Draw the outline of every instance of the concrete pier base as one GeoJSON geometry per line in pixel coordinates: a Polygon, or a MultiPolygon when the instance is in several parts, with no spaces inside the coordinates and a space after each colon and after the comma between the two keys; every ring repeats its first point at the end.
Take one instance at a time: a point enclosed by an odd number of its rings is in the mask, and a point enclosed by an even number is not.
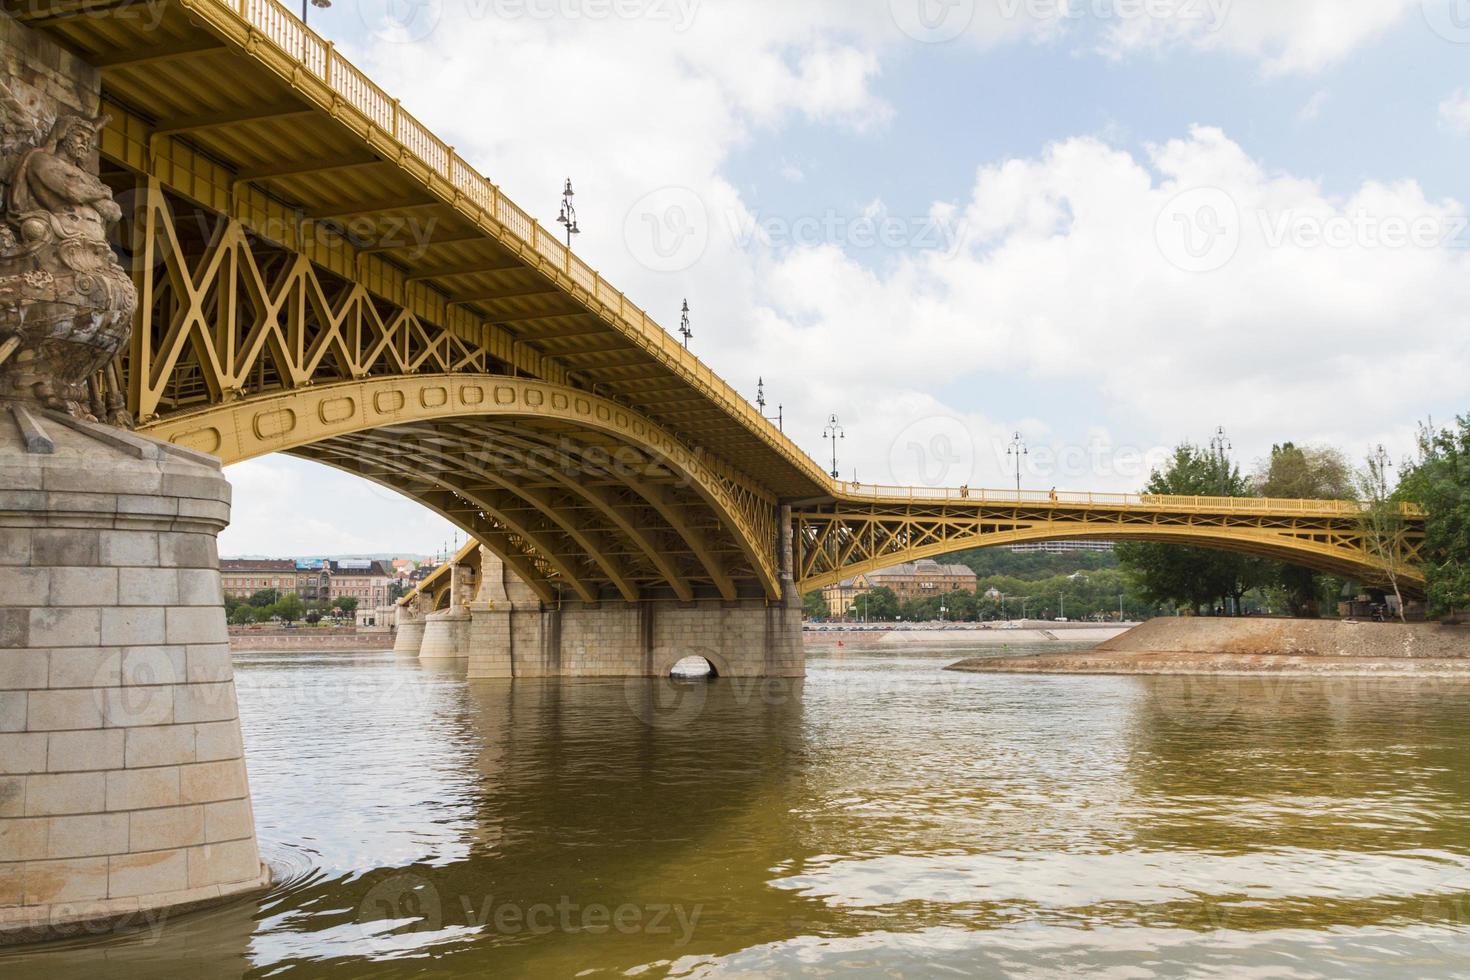
{"type": "Polygon", "coordinates": [[[425,621],[419,655],[421,661],[465,660],[469,657],[469,637],[471,622],[471,615],[468,610],[461,608],[428,615],[425,621]]]}
{"type": "Polygon", "coordinates": [[[728,602],[714,600],[689,603],[637,603],[567,604],[555,609],[492,611],[476,616],[475,643],[469,650],[469,679],[569,677],[668,677],[674,666],[687,658],[704,658],[719,677],[803,677],[805,672],[801,630],[801,610],[799,605],[751,600],[728,602]]]}
{"type": "Polygon", "coordinates": [[[784,601],[770,602],[758,599],[733,601],[566,603],[549,608],[492,553],[481,550],[479,579],[457,578],[449,610],[426,615],[415,629],[413,613],[407,609],[400,620],[397,652],[412,657],[411,644],[418,643],[418,659],[427,662],[468,660],[468,677],[479,680],[562,677],[666,677],[677,663],[689,657],[703,657],[720,677],[803,677],[804,661],[800,604],[793,587],[784,601]]]}
{"type": "Polygon", "coordinates": [[[259,857],[242,745],[215,540],[228,521],[231,493],[216,460],[117,430],[32,410],[0,408],[0,945],[156,923],[171,912],[219,902],[262,889],[269,883],[259,857]]]}
{"type": "Polygon", "coordinates": [[[394,647],[396,657],[418,659],[425,633],[426,625],[423,621],[408,621],[400,620],[396,628],[394,647]]]}

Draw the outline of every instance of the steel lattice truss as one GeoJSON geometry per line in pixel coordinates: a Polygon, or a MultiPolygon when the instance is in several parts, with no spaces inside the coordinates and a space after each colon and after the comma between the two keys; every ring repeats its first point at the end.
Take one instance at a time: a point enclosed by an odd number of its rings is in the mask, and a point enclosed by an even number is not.
{"type": "Polygon", "coordinates": [[[173,412],[332,381],[415,374],[495,373],[495,360],[486,349],[461,336],[426,322],[409,310],[377,300],[361,282],[329,282],[305,256],[267,244],[250,235],[238,219],[212,220],[201,252],[192,255],[157,182],[148,182],[138,195],[135,223],[139,319],[125,367],[130,407],[142,425],[173,412]]]}
{"type": "MultiPolygon", "coordinates": [[[[1385,565],[1371,554],[1361,520],[1345,514],[1273,513],[1265,506],[1256,509],[1190,509],[1160,497],[1155,504],[1116,506],[967,504],[961,501],[923,502],[876,502],[844,501],[800,508],[794,513],[796,576],[803,592],[824,587],[868,571],[971,548],[1058,539],[1137,540],[1220,548],[1289,562],[1356,579],[1381,580],[1385,565]]],[[[1397,568],[1412,592],[1423,587],[1423,578],[1417,567],[1423,543],[1423,517],[1409,516],[1398,544],[1397,568]]]]}

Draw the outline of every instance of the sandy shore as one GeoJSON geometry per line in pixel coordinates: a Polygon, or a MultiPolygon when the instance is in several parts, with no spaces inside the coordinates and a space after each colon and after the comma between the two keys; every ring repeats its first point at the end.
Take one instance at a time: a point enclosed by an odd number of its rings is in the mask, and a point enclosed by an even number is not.
{"type": "Polygon", "coordinates": [[[976,658],[951,665],[950,670],[985,673],[1090,674],[1346,675],[1351,676],[1470,676],[1470,629],[1427,624],[1412,625],[1276,620],[1156,620],[1103,642],[1091,650],[1008,658],[976,658]]]}
{"type": "Polygon", "coordinates": [[[1127,627],[1072,624],[1059,624],[1053,628],[1035,628],[1004,630],[952,629],[948,630],[934,629],[863,631],[806,631],[803,635],[805,648],[810,651],[821,651],[841,648],[850,650],[949,649],[1000,648],[1056,643],[1059,647],[1090,647],[1118,637],[1127,631],[1127,627]]]}

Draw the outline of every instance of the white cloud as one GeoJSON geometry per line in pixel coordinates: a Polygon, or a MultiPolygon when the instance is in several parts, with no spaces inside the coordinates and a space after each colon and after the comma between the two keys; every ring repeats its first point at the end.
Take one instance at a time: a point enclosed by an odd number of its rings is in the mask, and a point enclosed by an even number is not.
{"type": "Polygon", "coordinates": [[[1439,111],[1442,122],[1453,130],[1470,135],[1470,92],[1460,91],[1440,104],[1439,111]]]}
{"type": "Polygon", "coordinates": [[[1305,122],[1314,121],[1320,117],[1322,110],[1330,98],[1330,93],[1326,90],[1318,90],[1308,100],[1298,112],[1298,119],[1305,122]]]}
{"type": "MultiPolygon", "coordinates": [[[[978,403],[1007,422],[973,421],[980,456],[991,461],[975,479],[996,477],[995,451],[1023,413],[1065,419],[1066,404],[1036,404],[1025,391],[1097,390],[1109,423],[1100,434],[1076,422],[1039,433],[1057,452],[1095,438],[1148,451],[1229,424],[1245,459],[1261,456],[1274,440],[1329,441],[1353,453],[1377,440],[1401,445],[1414,419],[1437,407],[1424,392],[1438,392],[1452,406],[1470,390],[1470,254],[1440,244],[1464,228],[1464,209],[1454,202],[1429,201],[1415,183],[1366,183],[1346,199],[1330,197],[1315,181],[1268,172],[1220,131],[1202,128],[1157,147],[1143,160],[1086,138],[1059,142],[1038,158],[1008,161],[981,169],[966,214],[970,240],[959,256],[916,255],[880,275],[833,246],[768,257],[752,358],[781,359],[805,368],[797,403],[806,418],[842,405],[852,454],[861,431],[861,467],[872,480],[917,479],[916,467],[893,467],[889,448],[923,416],[961,415],[978,403]],[[1158,217],[1178,194],[1192,188],[1219,188],[1239,213],[1226,218],[1241,241],[1232,261],[1209,273],[1184,272],[1169,261],[1176,243],[1159,240],[1158,217]],[[967,385],[975,394],[925,403],[919,392],[955,389],[967,385]],[[1005,402],[985,395],[998,387],[1011,396],[1005,402]]],[[[1079,489],[1137,486],[1128,472],[1075,473],[1060,476],[1079,489]]]]}
{"type": "MultiPolygon", "coordinates": [[[[1169,16],[1110,17],[1106,24],[1104,51],[1119,55],[1183,44],[1203,50],[1224,51],[1258,60],[1268,74],[1314,73],[1337,63],[1363,45],[1377,39],[1419,5],[1418,0],[1170,0],[1162,5],[1169,16]]],[[[1109,3],[1099,5],[1093,0],[1068,0],[1080,8],[1122,9],[1124,5],[1109,3]]],[[[1155,9],[1154,5],[1141,5],[1143,9],[1155,9]]]]}

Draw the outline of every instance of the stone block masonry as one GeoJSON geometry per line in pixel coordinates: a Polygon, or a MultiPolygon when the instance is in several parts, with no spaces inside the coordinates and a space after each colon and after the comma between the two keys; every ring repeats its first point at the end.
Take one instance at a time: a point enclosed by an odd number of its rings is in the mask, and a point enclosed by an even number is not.
{"type": "MultiPolygon", "coordinates": [[[[548,609],[508,609],[474,606],[459,633],[458,656],[468,659],[468,675],[472,680],[565,677],[589,678],[666,677],[680,660],[702,656],[721,678],[804,677],[800,608],[793,604],[746,600],[731,602],[711,600],[691,603],[571,603],[548,609]]],[[[447,659],[446,650],[436,647],[432,659],[447,659]]]]}
{"type": "Polygon", "coordinates": [[[50,415],[38,416],[53,444],[53,453],[28,453],[12,412],[0,407],[0,943],[36,940],[158,921],[158,915],[220,901],[263,888],[269,881],[258,857],[214,542],[229,516],[230,490],[215,461],[120,431],[50,415]]]}
{"type": "Polygon", "coordinates": [[[482,548],[480,559],[481,574],[472,597],[448,610],[426,615],[406,607],[400,609],[397,654],[412,657],[415,645],[422,660],[468,660],[468,676],[473,680],[563,677],[665,677],[683,659],[702,656],[720,677],[802,677],[805,673],[800,604],[793,587],[785,599],[773,602],[757,599],[731,601],[565,603],[548,608],[496,556],[482,548]]]}

